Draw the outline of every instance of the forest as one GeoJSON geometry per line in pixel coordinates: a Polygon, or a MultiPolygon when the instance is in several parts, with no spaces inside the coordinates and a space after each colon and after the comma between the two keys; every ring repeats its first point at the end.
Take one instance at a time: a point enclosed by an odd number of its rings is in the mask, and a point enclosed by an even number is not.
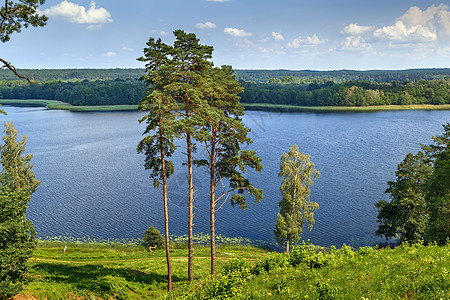
{"type": "MultiPolygon", "coordinates": [[[[265,103],[285,105],[312,106],[355,106],[433,104],[437,105],[450,103],[450,69],[419,69],[417,70],[389,71],[325,71],[235,70],[235,75],[244,89],[239,95],[242,103],[265,103]]],[[[22,72],[36,81],[31,84],[15,79],[12,73],[5,70],[0,70],[0,98],[7,99],[36,99],[59,100],[74,105],[137,105],[144,95],[145,86],[143,82],[139,80],[144,74],[144,69],[68,69],[66,70],[25,70],[22,72]]]]}

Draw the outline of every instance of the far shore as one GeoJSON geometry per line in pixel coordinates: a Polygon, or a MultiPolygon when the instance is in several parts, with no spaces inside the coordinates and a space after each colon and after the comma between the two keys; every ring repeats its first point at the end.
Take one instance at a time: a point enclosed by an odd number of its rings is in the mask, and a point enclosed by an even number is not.
{"type": "MultiPolygon", "coordinates": [[[[350,107],[338,106],[303,106],[287,105],[260,103],[242,103],[245,109],[251,111],[257,110],[260,111],[285,112],[372,112],[379,111],[402,110],[450,110],[450,104],[438,105],[422,104],[424,105],[395,105],[373,106],[354,106],[350,107]]],[[[4,105],[21,106],[34,106],[45,107],[50,110],[66,110],[76,112],[113,111],[138,111],[138,105],[114,105],[92,106],[74,106],[68,103],[56,100],[49,100],[27,99],[20,100],[12,99],[0,99],[0,104],[4,105]]]]}

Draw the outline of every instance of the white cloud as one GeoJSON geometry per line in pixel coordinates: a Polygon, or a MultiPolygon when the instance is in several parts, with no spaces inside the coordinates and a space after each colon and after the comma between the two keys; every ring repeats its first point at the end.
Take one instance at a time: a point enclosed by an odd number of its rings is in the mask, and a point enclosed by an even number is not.
{"type": "Polygon", "coordinates": [[[315,46],[326,43],[327,41],[327,39],[321,39],[315,34],[312,36],[307,37],[306,42],[306,44],[310,45],[315,46]]]}
{"type": "Polygon", "coordinates": [[[161,31],[160,34],[162,36],[166,36],[169,34],[167,32],[163,31],[161,31]]]}
{"type": "Polygon", "coordinates": [[[246,32],[242,29],[230,28],[225,28],[224,31],[224,33],[230,36],[235,37],[241,38],[246,37],[252,36],[252,34],[248,32],[246,32]]]}
{"type": "Polygon", "coordinates": [[[122,47],[121,50],[124,51],[131,52],[135,50],[132,48],[126,47],[122,47]]]}
{"type": "Polygon", "coordinates": [[[113,57],[117,55],[118,54],[112,51],[108,51],[110,52],[105,52],[107,53],[103,54],[103,56],[108,57],[113,57]]]}
{"type": "Polygon", "coordinates": [[[312,35],[314,36],[308,36],[305,40],[300,37],[299,37],[288,43],[288,47],[291,48],[299,48],[302,46],[315,46],[326,43],[327,41],[327,39],[321,39],[315,34],[312,35]]]}
{"type": "Polygon", "coordinates": [[[299,48],[302,44],[305,41],[300,37],[297,38],[293,40],[294,41],[288,43],[288,47],[291,48],[299,48]]]}
{"type": "Polygon", "coordinates": [[[342,33],[347,35],[358,36],[363,34],[374,29],[374,27],[372,26],[361,26],[356,23],[352,24],[350,24],[345,27],[342,32],[342,33]]]}
{"type": "MultiPolygon", "coordinates": [[[[102,8],[96,8],[96,4],[95,1],[91,1],[89,10],[82,6],[65,0],[60,3],[45,10],[41,12],[50,17],[57,17],[67,19],[70,23],[87,24],[104,24],[113,22],[111,15],[106,9],[102,8]]],[[[88,29],[99,29],[99,26],[94,26],[90,25],[88,29]]]]}
{"type": "Polygon", "coordinates": [[[87,29],[92,30],[98,30],[102,28],[102,24],[92,24],[94,25],[89,25],[87,28],[87,29]]]}
{"type": "Polygon", "coordinates": [[[441,4],[437,6],[433,5],[424,10],[422,10],[416,6],[411,7],[401,16],[397,19],[394,25],[380,28],[374,31],[374,36],[381,39],[386,39],[393,43],[416,43],[433,42],[437,40],[440,35],[450,35],[450,16],[449,5],[441,4]]]}
{"type": "Polygon", "coordinates": [[[415,25],[408,27],[399,19],[393,26],[386,26],[380,29],[375,30],[374,35],[375,37],[389,40],[393,42],[401,42],[399,43],[408,42],[426,42],[435,41],[437,38],[436,32],[434,32],[429,28],[425,26],[421,25],[415,25]]]}
{"type": "Polygon", "coordinates": [[[195,28],[202,29],[212,29],[216,28],[216,24],[213,23],[208,21],[209,22],[201,23],[197,23],[195,26],[195,28]]]}
{"type": "Polygon", "coordinates": [[[369,43],[367,43],[367,38],[360,36],[347,36],[342,43],[343,47],[347,49],[364,50],[372,49],[372,45],[369,43]]]}
{"type": "Polygon", "coordinates": [[[282,32],[272,32],[272,37],[273,37],[275,41],[282,41],[284,40],[284,36],[280,33],[282,32]]]}

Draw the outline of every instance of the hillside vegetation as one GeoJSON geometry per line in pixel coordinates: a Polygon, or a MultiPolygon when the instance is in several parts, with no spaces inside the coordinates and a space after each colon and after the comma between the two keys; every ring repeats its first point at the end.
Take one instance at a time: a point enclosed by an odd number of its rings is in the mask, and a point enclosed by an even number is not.
{"type": "Polygon", "coordinates": [[[31,281],[16,299],[30,298],[45,299],[150,299],[158,298],[169,299],[376,299],[450,299],[450,245],[442,246],[416,244],[382,249],[365,247],[355,250],[345,245],[340,248],[325,249],[305,244],[296,246],[290,255],[267,251],[255,246],[223,243],[218,248],[218,274],[214,279],[209,276],[209,250],[207,246],[196,245],[194,262],[197,272],[194,283],[189,284],[187,280],[186,244],[173,242],[171,252],[173,263],[174,291],[168,294],[165,290],[167,282],[163,249],[150,252],[141,245],[129,245],[117,243],[70,243],[45,241],[39,243],[33,258],[29,261],[31,281]],[[64,246],[68,246],[66,252],[62,254],[64,246]]]}
{"type": "MultiPolygon", "coordinates": [[[[419,69],[417,70],[391,71],[296,71],[280,70],[276,71],[264,70],[236,70],[234,74],[244,88],[244,92],[239,94],[242,103],[305,106],[352,106],[407,105],[430,104],[437,105],[450,104],[450,69],[419,69]]],[[[24,74],[36,79],[33,84],[17,80],[5,70],[0,70],[0,98],[7,99],[36,99],[59,100],[75,106],[128,105],[138,105],[144,94],[145,87],[143,82],[138,80],[144,73],[144,69],[114,69],[98,70],[92,69],[76,70],[23,70],[24,74]]]]}

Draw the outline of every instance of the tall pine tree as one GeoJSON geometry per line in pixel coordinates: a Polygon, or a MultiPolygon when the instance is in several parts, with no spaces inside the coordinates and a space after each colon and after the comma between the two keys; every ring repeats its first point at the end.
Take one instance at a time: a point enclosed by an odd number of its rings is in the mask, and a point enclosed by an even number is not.
{"type": "Polygon", "coordinates": [[[220,202],[226,200],[228,195],[232,194],[230,201],[233,206],[237,205],[243,209],[247,208],[244,191],[254,196],[256,201],[260,201],[263,197],[262,190],[254,187],[250,181],[243,176],[247,166],[261,172],[262,168],[261,160],[254,151],[240,149],[241,145],[253,142],[248,136],[249,129],[242,123],[243,108],[239,101],[239,95],[243,90],[240,85],[235,79],[231,66],[222,66],[222,68],[212,68],[207,79],[210,83],[205,85],[204,96],[207,100],[210,107],[204,111],[203,118],[206,122],[205,126],[195,134],[196,138],[204,145],[207,155],[207,159],[194,162],[206,167],[210,178],[210,223],[211,245],[211,274],[215,274],[216,270],[215,220],[215,213],[221,207],[220,202]],[[228,186],[223,183],[228,181],[228,186]],[[221,189],[219,183],[223,184],[221,189]]]}
{"type": "Polygon", "coordinates": [[[144,132],[145,137],[138,145],[137,149],[139,153],[145,153],[145,168],[152,170],[151,176],[155,188],[159,188],[160,183],[162,183],[163,191],[163,200],[165,227],[165,241],[166,259],[168,274],[168,290],[172,291],[172,273],[170,255],[168,201],[167,194],[167,178],[174,173],[174,168],[172,162],[167,160],[172,155],[176,148],[174,144],[174,131],[172,126],[176,116],[176,112],[178,107],[176,102],[170,94],[165,91],[165,86],[169,83],[165,69],[168,63],[171,48],[163,43],[160,39],[157,40],[150,38],[144,51],[144,56],[138,59],[146,63],[146,75],[142,78],[145,82],[147,88],[146,95],[141,101],[139,108],[141,111],[145,111],[148,113],[138,121],[140,122],[146,122],[147,126],[144,132]]]}

